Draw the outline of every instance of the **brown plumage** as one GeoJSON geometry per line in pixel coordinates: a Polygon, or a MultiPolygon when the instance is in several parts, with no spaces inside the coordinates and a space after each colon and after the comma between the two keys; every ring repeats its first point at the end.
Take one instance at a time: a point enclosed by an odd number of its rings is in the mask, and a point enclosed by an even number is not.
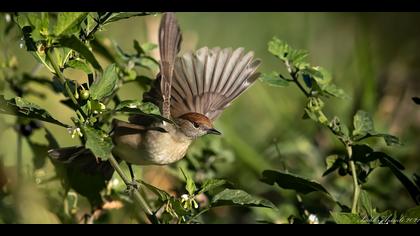
{"type": "Polygon", "coordinates": [[[204,47],[194,52],[188,52],[181,56],[178,55],[182,38],[174,13],[164,13],[159,30],[159,47],[161,59],[160,66],[160,71],[150,91],[144,94],[143,101],[150,101],[159,106],[162,116],[174,122],[164,122],[142,115],[134,115],[129,117],[129,122],[113,120],[113,130],[111,134],[114,144],[113,155],[132,164],[146,165],[151,164],[163,165],[175,162],[183,158],[193,140],[207,134],[221,134],[213,127],[213,123],[232,102],[236,98],[254,83],[259,76],[257,69],[260,64],[260,60],[254,58],[254,52],[247,52],[242,48],[233,49],[229,48],[222,49],[217,47],[211,49],[204,47]]]}

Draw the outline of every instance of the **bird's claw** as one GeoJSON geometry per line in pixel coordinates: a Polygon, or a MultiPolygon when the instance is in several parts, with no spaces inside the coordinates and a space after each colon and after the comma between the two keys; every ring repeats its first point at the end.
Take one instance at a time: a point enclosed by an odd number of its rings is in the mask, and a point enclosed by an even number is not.
{"type": "Polygon", "coordinates": [[[135,190],[138,190],[140,187],[139,182],[136,180],[132,180],[132,182],[126,184],[127,186],[126,192],[130,193],[131,192],[135,190]]]}

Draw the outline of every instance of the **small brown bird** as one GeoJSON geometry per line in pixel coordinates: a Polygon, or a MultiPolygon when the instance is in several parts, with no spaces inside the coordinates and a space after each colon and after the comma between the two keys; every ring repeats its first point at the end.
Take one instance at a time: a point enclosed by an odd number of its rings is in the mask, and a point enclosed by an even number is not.
{"type": "MultiPolygon", "coordinates": [[[[199,137],[208,134],[221,134],[213,126],[213,122],[232,102],[236,98],[255,82],[259,75],[256,71],[261,61],[254,58],[254,52],[244,53],[244,48],[233,50],[229,48],[222,49],[217,47],[210,49],[205,47],[178,57],[182,38],[174,13],[165,13],[162,18],[159,30],[160,72],[150,91],[144,94],[144,101],[150,101],[158,106],[163,117],[173,121],[169,122],[158,120],[154,120],[149,117],[138,115],[129,116],[129,122],[114,119],[111,135],[115,146],[112,152],[118,158],[131,164],[146,165],[152,164],[163,165],[175,162],[183,158],[192,142],[199,137]]],[[[63,160],[69,159],[70,151],[64,152],[57,149],[50,152],[50,156],[63,160]]]]}

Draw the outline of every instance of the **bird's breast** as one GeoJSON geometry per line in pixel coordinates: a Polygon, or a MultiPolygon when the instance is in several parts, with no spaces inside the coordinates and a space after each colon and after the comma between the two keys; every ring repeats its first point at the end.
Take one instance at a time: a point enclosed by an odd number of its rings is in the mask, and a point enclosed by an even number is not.
{"type": "Polygon", "coordinates": [[[149,164],[161,165],[170,164],[179,160],[184,157],[192,140],[188,138],[171,126],[172,127],[162,127],[168,132],[163,132],[156,130],[150,130],[140,133],[127,134],[118,138],[113,152],[122,159],[132,164],[143,165],[151,165],[149,164]]]}

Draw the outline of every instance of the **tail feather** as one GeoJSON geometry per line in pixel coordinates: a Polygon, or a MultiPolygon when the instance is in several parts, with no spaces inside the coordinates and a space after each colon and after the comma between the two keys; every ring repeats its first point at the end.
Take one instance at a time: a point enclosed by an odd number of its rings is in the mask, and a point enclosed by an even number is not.
{"type": "Polygon", "coordinates": [[[59,163],[73,167],[87,174],[92,175],[100,174],[107,180],[111,179],[114,169],[111,165],[109,161],[102,161],[96,158],[92,152],[82,146],[72,146],[74,147],[69,147],[53,149],[49,150],[48,153],[52,160],[59,163]]]}

